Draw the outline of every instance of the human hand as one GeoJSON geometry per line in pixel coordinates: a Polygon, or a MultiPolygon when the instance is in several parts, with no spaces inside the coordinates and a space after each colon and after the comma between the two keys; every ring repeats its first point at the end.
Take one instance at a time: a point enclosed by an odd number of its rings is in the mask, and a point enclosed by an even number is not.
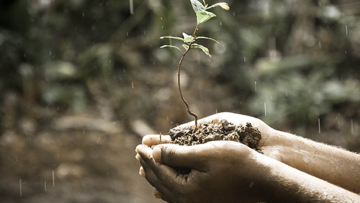
{"type": "Polygon", "coordinates": [[[255,202],[264,200],[262,189],[260,183],[264,169],[260,167],[257,161],[257,156],[263,156],[240,143],[227,141],[214,141],[203,144],[192,146],[184,146],[164,144],[151,148],[145,145],[140,145],[135,149],[139,155],[139,159],[143,169],[142,174],[152,186],[156,188],[156,192],[163,200],[174,203],[219,202],[255,202]],[[178,172],[177,168],[184,168],[189,169],[189,173],[183,174],[178,172]]]}
{"type": "MultiPolygon", "coordinates": [[[[210,123],[214,120],[219,120],[225,119],[230,122],[236,125],[241,125],[245,126],[247,123],[251,123],[253,127],[257,128],[261,133],[262,138],[260,140],[258,147],[264,154],[275,159],[280,160],[280,158],[275,146],[279,142],[281,142],[281,139],[277,140],[275,143],[272,138],[273,138],[277,135],[277,131],[269,126],[261,120],[254,117],[239,114],[224,112],[222,113],[218,113],[202,119],[198,120],[199,125],[203,123],[210,123]]],[[[169,135],[147,135],[142,139],[142,144],[146,145],[150,147],[160,144],[164,143],[168,143],[172,140],[169,135]]],[[[194,125],[194,122],[190,122],[181,125],[175,128],[182,128],[194,125]]]]}

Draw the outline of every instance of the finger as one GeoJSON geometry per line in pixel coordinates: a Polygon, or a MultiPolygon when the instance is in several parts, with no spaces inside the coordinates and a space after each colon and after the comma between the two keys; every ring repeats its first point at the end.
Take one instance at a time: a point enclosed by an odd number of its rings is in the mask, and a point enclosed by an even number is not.
{"type": "Polygon", "coordinates": [[[204,171],[209,149],[208,145],[184,146],[169,144],[165,144],[163,145],[159,145],[155,147],[152,151],[152,156],[156,162],[160,162],[171,167],[180,168],[184,168],[195,169],[200,171],[204,171]]]}
{"type": "Polygon", "coordinates": [[[175,171],[169,167],[161,164],[160,163],[156,163],[152,166],[143,160],[140,161],[140,162],[143,168],[144,173],[143,171],[144,176],[149,183],[154,187],[155,187],[158,192],[161,193],[161,198],[165,200],[169,200],[173,197],[173,193],[169,191],[171,190],[172,191],[177,190],[180,188],[177,180],[178,178],[175,171]],[[158,173],[153,172],[158,170],[158,173]]]}
{"type": "Polygon", "coordinates": [[[154,193],[155,198],[164,200],[165,201],[170,203],[171,202],[172,202],[169,197],[163,195],[156,189],[155,188],[154,193]]]}
{"type": "Polygon", "coordinates": [[[146,145],[151,147],[151,146],[160,144],[169,143],[171,141],[171,137],[168,135],[148,135],[144,136],[142,140],[142,144],[146,145]]]}

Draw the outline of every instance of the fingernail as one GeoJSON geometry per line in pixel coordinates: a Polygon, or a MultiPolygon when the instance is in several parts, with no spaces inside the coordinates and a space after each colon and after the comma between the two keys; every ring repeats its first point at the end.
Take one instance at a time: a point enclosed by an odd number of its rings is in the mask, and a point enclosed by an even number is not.
{"type": "Polygon", "coordinates": [[[154,194],[155,198],[160,199],[162,199],[160,194],[158,193],[156,193],[154,194]]]}
{"type": "Polygon", "coordinates": [[[152,154],[153,159],[158,162],[162,161],[161,160],[161,153],[162,147],[161,145],[159,146],[154,147],[152,154]]]}
{"type": "Polygon", "coordinates": [[[136,157],[136,160],[140,161],[141,157],[139,154],[136,154],[135,159],[136,157]]]}
{"type": "Polygon", "coordinates": [[[144,167],[140,167],[139,171],[139,175],[142,175],[140,176],[145,177],[145,172],[143,168],[144,167]]]}
{"type": "Polygon", "coordinates": [[[140,144],[142,145],[138,145],[135,150],[135,152],[139,153],[138,152],[141,147],[142,148],[147,147],[148,149],[148,146],[144,145],[140,144]]]}

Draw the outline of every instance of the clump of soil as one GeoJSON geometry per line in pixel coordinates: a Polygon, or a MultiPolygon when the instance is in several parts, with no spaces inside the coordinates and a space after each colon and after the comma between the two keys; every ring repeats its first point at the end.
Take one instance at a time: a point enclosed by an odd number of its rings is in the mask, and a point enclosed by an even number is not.
{"type": "Polygon", "coordinates": [[[170,143],[174,144],[185,145],[193,145],[202,144],[210,141],[223,140],[234,141],[242,143],[247,146],[258,151],[257,146],[261,138],[261,134],[259,130],[251,125],[251,123],[247,123],[245,126],[241,125],[235,125],[231,123],[224,119],[220,120],[215,120],[208,124],[204,123],[199,126],[196,132],[194,132],[194,127],[176,128],[171,129],[169,133],[171,137],[172,141],[170,143]]]}

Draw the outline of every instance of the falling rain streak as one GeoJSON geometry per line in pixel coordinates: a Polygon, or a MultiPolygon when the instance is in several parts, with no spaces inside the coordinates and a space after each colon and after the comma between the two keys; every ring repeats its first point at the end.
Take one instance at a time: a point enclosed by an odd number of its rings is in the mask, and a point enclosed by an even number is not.
{"type": "Polygon", "coordinates": [[[352,135],[354,131],[353,124],[353,120],[351,118],[351,133],[352,135]]]}
{"type": "Polygon", "coordinates": [[[53,170],[52,172],[52,178],[53,186],[55,186],[55,175],[53,170]]]}
{"type": "Polygon", "coordinates": [[[318,126],[319,134],[321,134],[321,130],[320,119],[318,119],[318,126]]]}
{"type": "Polygon", "coordinates": [[[257,82],[255,80],[255,92],[257,92],[257,82]]]}
{"type": "Polygon", "coordinates": [[[129,0],[130,2],[130,13],[133,14],[134,14],[133,0],[129,0]]]}
{"type": "Polygon", "coordinates": [[[47,191],[47,185],[45,180],[44,183],[44,190],[47,191]]]}
{"type": "Polygon", "coordinates": [[[348,35],[348,26],[346,24],[345,28],[346,32],[346,35],[348,35]]]}
{"type": "Polygon", "coordinates": [[[22,182],[20,178],[19,180],[20,192],[20,196],[22,196],[22,182]]]}
{"type": "Polygon", "coordinates": [[[264,104],[264,113],[266,117],[267,113],[266,103],[266,101],[264,104]]]}

